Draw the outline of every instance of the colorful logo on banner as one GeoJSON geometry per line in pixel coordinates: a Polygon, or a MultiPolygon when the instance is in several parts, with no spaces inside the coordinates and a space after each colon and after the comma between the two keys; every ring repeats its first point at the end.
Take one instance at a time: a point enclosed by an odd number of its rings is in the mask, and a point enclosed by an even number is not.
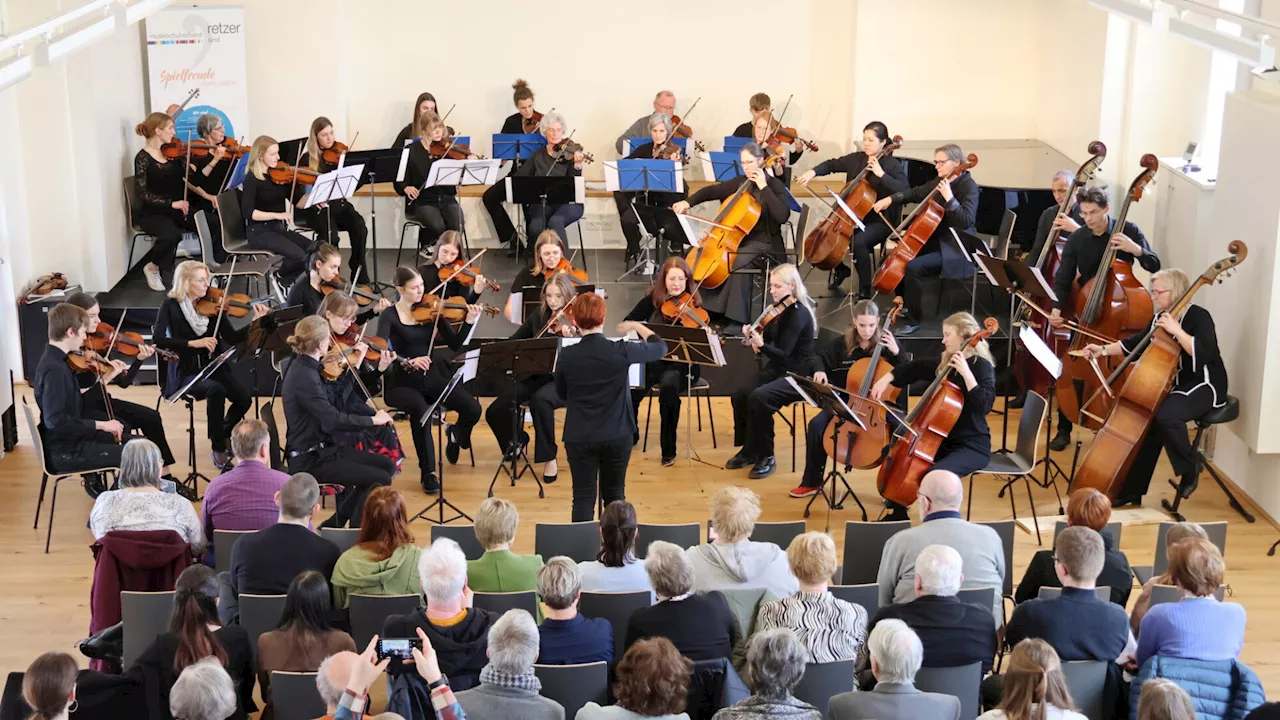
{"type": "Polygon", "coordinates": [[[172,104],[181,104],[197,88],[200,94],[178,114],[174,121],[178,138],[196,137],[196,126],[202,115],[215,114],[221,122],[227,137],[240,140],[248,125],[244,38],[244,13],[241,7],[171,7],[155,14],[146,20],[146,34],[149,90],[152,110],[163,111],[172,104]]]}

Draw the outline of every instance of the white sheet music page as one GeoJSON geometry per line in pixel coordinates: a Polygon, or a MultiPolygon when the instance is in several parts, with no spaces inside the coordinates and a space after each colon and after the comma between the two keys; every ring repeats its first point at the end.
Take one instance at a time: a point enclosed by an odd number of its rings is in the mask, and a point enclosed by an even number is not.
{"type": "Polygon", "coordinates": [[[1030,326],[1023,324],[1019,332],[1019,338],[1032,355],[1055,379],[1060,377],[1063,367],[1063,363],[1043,341],[1030,326]]]}

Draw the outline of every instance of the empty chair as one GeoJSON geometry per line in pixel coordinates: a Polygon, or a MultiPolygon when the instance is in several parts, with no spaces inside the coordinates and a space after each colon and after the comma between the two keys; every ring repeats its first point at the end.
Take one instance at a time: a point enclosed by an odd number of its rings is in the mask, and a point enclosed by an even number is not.
{"type": "Polygon", "coordinates": [[[700,527],[696,522],[686,524],[638,524],[635,545],[635,554],[637,558],[642,559],[646,556],[647,548],[652,541],[660,540],[672,543],[682,548],[687,549],[700,544],[700,527]]]}
{"type": "Polygon", "coordinates": [[[1015,525],[1013,520],[998,521],[983,522],[975,523],[990,527],[995,530],[1001,540],[1004,552],[1005,569],[1003,586],[1000,590],[1002,597],[1012,597],[1013,591],[1012,571],[1013,563],[1013,552],[1015,525]]]}
{"type": "Polygon", "coordinates": [[[271,690],[276,720],[309,720],[326,716],[327,708],[317,689],[316,681],[317,673],[307,673],[271,671],[271,690]]]}
{"type": "Polygon", "coordinates": [[[879,608],[878,593],[878,585],[873,582],[855,585],[828,585],[828,590],[837,598],[863,607],[867,612],[869,620],[875,616],[879,608]]]}
{"type": "MultiPolygon", "coordinates": [[[[884,546],[894,534],[911,527],[911,522],[907,520],[890,522],[866,522],[846,521],[842,560],[844,565],[840,570],[840,583],[844,585],[858,585],[877,582],[879,568],[884,546]]],[[[869,607],[868,612],[875,613],[869,607]]]]}
{"type": "Polygon", "coordinates": [[[565,708],[565,718],[574,718],[579,710],[588,702],[594,702],[600,705],[606,705],[608,699],[609,681],[608,663],[602,661],[593,663],[568,665],[534,665],[534,671],[542,686],[541,695],[559,703],[565,708]]]}
{"type": "Polygon", "coordinates": [[[286,595],[265,595],[247,594],[241,593],[239,597],[239,624],[244,628],[250,639],[250,646],[256,654],[258,637],[264,633],[272,631],[278,628],[285,604],[286,595]]]}
{"type": "Polygon", "coordinates": [[[598,523],[593,520],[573,523],[536,523],[535,528],[535,553],[546,559],[556,556],[565,556],[577,562],[581,562],[595,560],[599,552],[601,543],[598,523]]]}
{"type": "Polygon", "coordinates": [[[581,615],[588,618],[602,618],[609,621],[613,630],[615,643],[614,648],[615,662],[621,660],[625,650],[624,646],[627,626],[631,617],[637,610],[648,607],[653,603],[650,591],[636,591],[632,592],[581,592],[578,609],[581,615]]]}
{"type": "MultiPolygon", "coordinates": [[[[1044,586],[1039,589],[1037,597],[1040,599],[1054,599],[1059,598],[1062,594],[1062,587],[1054,587],[1044,586]]],[[[1095,592],[1099,599],[1106,601],[1110,601],[1110,588],[1106,586],[1095,587],[1095,592]]]]}
{"type": "Polygon", "coordinates": [[[349,616],[353,639],[358,649],[362,650],[367,647],[373,635],[381,633],[386,618],[392,615],[402,615],[414,612],[420,607],[420,597],[416,595],[402,595],[380,596],[353,594],[349,596],[349,616]]]}
{"type": "Polygon", "coordinates": [[[237,541],[243,536],[253,531],[240,531],[218,530],[214,529],[213,534],[213,539],[215,559],[215,572],[219,573],[229,571],[231,567],[232,552],[237,541]]]}
{"type": "Polygon", "coordinates": [[[1091,720],[1101,720],[1103,716],[1103,700],[1107,676],[1107,660],[1079,661],[1063,662],[1061,666],[1070,695],[1079,712],[1091,720]]]}
{"type": "MultiPolygon", "coordinates": [[[[1024,482],[1038,542],[1041,545],[1041,535],[1029,477],[1038,460],[1038,440],[1047,418],[1047,404],[1044,397],[1033,391],[1028,391],[1019,421],[1015,451],[1011,453],[991,455],[985,468],[969,475],[968,504],[966,519],[971,515],[974,478],[980,474],[991,474],[1002,480],[1000,495],[1008,495],[1014,522],[1017,518],[1013,486],[1020,479],[1024,482]]],[[[1011,588],[1005,595],[1011,594],[1011,588]]]]}
{"type": "Polygon", "coordinates": [[[854,667],[855,659],[847,659],[828,663],[807,663],[803,676],[794,689],[793,694],[796,698],[817,708],[825,718],[831,697],[837,694],[853,691],[854,667]]]}
{"type": "Polygon", "coordinates": [[[788,547],[794,538],[804,533],[807,529],[805,521],[790,521],[788,522],[757,522],[750,536],[750,540],[756,542],[768,542],[777,545],[784,550],[788,547]]]}
{"type": "Polygon", "coordinates": [[[360,532],[360,528],[335,528],[325,527],[320,529],[321,536],[331,541],[338,547],[341,552],[344,552],[357,544],[360,532]]]}
{"type": "Polygon", "coordinates": [[[538,600],[534,591],[526,591],[522,592],[474,592],[473,597],[473,607],[490,611],[500,615],[509,610],[516,609],[526,610],[532,616],[537,617],[537,606],[538,600]]]}
{"type": "Polygon", "coordinates": [[[123,638],[122,667],[129,668],[156,637],[168,631],[173,605],[174,591],[148,592],[122,591],[120,595],[123,638]]]}
{"type": "MultiPolygon", "coordinates": [[[[1112,536],[1112,548],[1119,548],[1122,534],[1123,523],[1118,521],[1107,523],[1102,533],[1112,536]]],[[[1054,536],[1055,536],[1068,526],[1067,521],[1060,520],[1055,523],[1054,536]]]]}
{"type": "Polygon", "coordinates": [[[434,542],[437,538],[446,537],[451,539],[458,543],[468,561],[477,560],[484,554],[484,549],[476,538],[474,525],[433,525],[431,527],[431,541],[434,542]]]}
{"type": "Polygon", "coordinates": [[[979,709],[979,691],[981,679],[981,663],[976,662],[963,666],[936,668],[922,667],[916,674],[915,685],[919,691],[950,695],[959,699],[961,704],[960,720],[972,720],[977,717],[979,709]]]}

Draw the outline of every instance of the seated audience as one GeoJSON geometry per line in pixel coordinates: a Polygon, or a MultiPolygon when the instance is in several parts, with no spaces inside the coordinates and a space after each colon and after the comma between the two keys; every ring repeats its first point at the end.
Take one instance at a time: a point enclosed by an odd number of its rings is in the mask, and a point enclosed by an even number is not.
{"type": "Polygon", "coordinates": [[[70,713],[69,708],[76,703],[76,684],[78,672],[78,665],[75,659],[64,653],[46,652],[35,659],[28,667],[22,678],[22,698],[35,714],[31,717],[46,720],[66,720],[70,713]]]}
{"type": "MultiPolygon", "coordinates": [[[[1138,716],[1136,720],[1196,720],[1197,716],[1192,700],[1188,693],[1172,680],[1156,678],[1144,682],[1141,687],[1138,708],[1138,716]]],[[[1259,714],[1256,709],[1245,720],[1255,720],[1254,716],[1259,714]]],[[[1260,715],[1256,720],[1264,720],[1260,715]]]]}
{"type": "Polygon", "coordinates": [[[808,652],[807,662],[824,663],[857,658],[863,651],[869,614],[863,607],[838,599],[828,591],[828,583],[837,566],[835,543],[828,534],[817,532],[808,532],[795,538],[786,551],[791,573],[798,579],[800,589],[795,595],[760,605],[756,626],[757,631],[783,627],[791,629],[808,652]]]}
{"type": "Polygon", "coordinates": [[[309,569],[298,575],[290,585],[277,629],[259,635],[257,646],[257,662],[258,678],[265,707],[259,720],[270,720],[275,716],[270,691],[270,676],[272,671],[298,672],[315,672],[326,657],[342,651],[355,652],[356,646],[349,633],[331,628],[329,615],[332,605],[330,587],[322,574],[309,569]]]}
{"type": "Polygon", "coordinates": [[[231,445],[236,461],[235,468],[214,478],[209,484],[202,499],[202,518],[206,536],[212,544],[213,530],[255,531],[267,528],[277,520],[276,496],[290,476],[270,467],[269,435],[265,422],[251,418],[240,421],[232,430],[231,445]]]}
{"type": "Polygon", "coordinates": [[[1038,639],[1026,639],[1015,645],[1008,658],[1008,668],[1005,676],[1002,699],[998,707],[980,715],[978,720],[1017,720],[1035,718],[1046,720],[1088,720],[1085,716],[1077,712],[1067,687],[1059,659],[1050,644],[1038,639]]]}
{"type": "Polygon", "coordinates": [[[477,539],[485,551],[479,559],[468,561],[468,585],[473,592],[522,592],[536,589],[536,574],[543,561],[540,555],[517,555],[509,549],[515,538],[519,521],[519,515],[513,502],[492,496],[481,503],[476,513],[474,529],[477,539]]]}
{"type": "Polygon", "coordinates": [[[690,720],[685,711],[693,663],[682,655],[668,639],[659,637],[639,641],[629,648],[616,668],[612,687],[616,704],[603,707],[594,702],[589,702],[576,714],[576,720],[636,720],[640,718],[654,718],[660,720],[690,720]]]}
{"type": "Polygon", "coordinates": [[[539,663],[547,665],[580,664],[601,661],[612,662],[614,643],[613,630],[609,621],[602,618],[585,618],[577,611],[580,597],[580,582],[577,565],[568,557],[558,556],[552,558],[537,571],[537,591],[546,607],[544,619],[539,629],[540,637],[539,663]]]}
{"type": "MultiPolygon", "coordinates": [[[[426,608],[407,615],[391,615],[384,623],[382,636],[392,638],[413,637],[418,629],[423,630],[438,656],[441,670],[447,674],[454,689],[459,691],[474,687],[485,664],[488,632],[499,616],[495,613],[471,607],[471,593],[467,585],[467,562],[464,553],[455,541],[440,537],[421,553],[418,563],[418,575],[421,579],[421,592],[425,595],[426,608]]],[[[393,660],[389,671],[394,677],[409,672],[400,662],[393,660]]]]}
{"type": "Polygon", "coordinates": [[[637,520],[634,506],[623,500],[614,500],[606,506],[600,517],[601,548],[596,560],[579,562],[582,590],[589,592],[625,592],[651,589],[644,564],[635,557],[635,543],[637,535],[637,520]]]}
{"type": "Polygon", "coordinates": [[[1218,601],[1213,594],[1222,583],[1225,569],[1223,558],[1217,547],[1207,540],[1195,538],[1182,540],[1169,550],[1169,574],[1172,585],[1181,590],[1184,596],[1180,602],[1162,604],[1151,607],[1141,622],[1136,661],[1140,668],[1151,656],[1157,656],[1206,661],[1237,660],[1244,642],[1246,615],[1244,607],[1238,603],[1218,601]]]}
{"type": "Polygon", "coordinates": [[[364,503],[358,543],[341,554],[333,570],[331,579],[335,608],[347,609],[350,594],[383,595],[417,594],[422,584],[418,568],[421,549],[414,544],[414,538],[410,530],[405,502],[400,492],[389,486],[379,486],[370,491],[364,503]]]}
{"type": "MultiPolygon", "coordinates": [[[[1134,603],[1130,616],[1130,627],[1136,637],[1139,633],[1142,619],[1150,608],[1151,592],[1155,584],[1168,585],[1172,584],[1168,570],[1159,576],[1154,576],[1143,585],[1140,594],[1134,603]]],[[[1166,534],[1165,542],[1166,558],[1173,545],[1187,538],[1197,538],[1208,540],[1207,532],[1197,523],[1179,522],[1171,526],[1166,534]]]]}
{"type": "Polygon", "coordinates": [[[150,440],[135,438],[126,444],[121,453],[118,489],[102,492],[96,499],[90,514],[89,525],[96,541],[112,531],[174,530],[190,545],[193,555],[199,556],[206,549],[206,538],[200,526],[200,520],[191,502],[175,493],[163,492],[161,477],[163,462],[159,448],[150,440]]]}
{"type": "Polygon", "coordinates": [[[739,487],[723,487],[712,496],[710,542],[688,549],[686,553],[694,569],[695,592],[699,592],[740,587],[765,588],[779,598],[788,596],[798,591],[798,582],[790,571],[784,551],[773,543],[751,542],[749,537],[761,512],[758,494],[748,489],[739,487]]]}
{"type": "Polygon", "coordinates": [[[915,632],[900,620],[888,619],[877,623],[870,632],[866,643],[870,660],[870,669],[876,682],[873,690],[840,693],[831,698],[828,713],[830,720],[871,720],[883,718],[928,718],[932,720],[959,720],[961,709],[960,701],[955,696],[919,691],[914,685],[914,679],[921,666],[924,651],[921,640],[915,632]]]}
{"type": "Polygon", "coordinates": [[[169,631],[161,634],[146,648],[127,672],[128,677],[144,685],[149,717],[155,720],[170,720],[170,692],[179,674],[188,667],[207,657],[215,658],[227,671],[237,689],[238,701],[233,717],[241,719],[258,709],[252,697],[255,679],[252,650],[246,630],[236,625],[220,626],[217,610],[218,583],[213,570],[204,565],[193,565],[182,572],[176,583],[169,631]]]}
{"type": "Polygon", "coordinates": [[[629,620],[625,643],[627,649],[641,639],[652,637],[667,637],[684,656],[694,661],[729,658],[738,636],[737,627],[723,594],[714,591],[704,594],[694,594],[694,568],[683,550],[674,544],[663,541],[656,541],[649,546],[645,566],[658,600],[653,606],[636,611],[629,620]]]}
{"type": "MultiPolygon", "coordinates": [[[[361,720],[368,697],[368,689],[387,667],[388,660],[378,661],[376,651],[378,636],[374,636],[365,651],[360,655],[347,651],[339,652],[325,659],[317,672],[316,682],[318,693],[326,705],[327,714],[323,720],[361,720]]],[[[465,720],[465,715],[456,700],[440,667],[436,653],[429,639],[419,629],[417,634],[422,643],[422,649],[413,648],[412,653],[417,674],[430,689],[430,698],[435,720],[465,720]]],[[[380,718],[391,720],[403,717],[392,713],[384,713],[380,718]]]]}
{"type": "MultiPolygon", "coordinates": [[[[1125,554],[1119,550],[1110,534],[1103,532],[1111,517],[1111,502],[1103,493],[1091,488],[1084,488],[1071,493],[1067,507],[1066,520],[1069,527],[1086,527],[1100,533],[1104,544],[1104,562],[1095,585],[1109,588],[1111,601],[1123,609],[1127,604],[1132,586],[1131,569],[1125,554]]],[[[1015,591],[1015,601],[1019,604],[1037,597],[1041,587],[1062,587],[1055,568],[1054,550],[1048,549],[1036,552],[1015,591]]]]}
{"type": "Polygon", "coordinates": [[[792,693],[804,674],[808,651],[791,630],[786,628],[775,628],[754,634],[748,644],[745,679],[753,692],[750,696],[717,712],[713,720],[748,720],[752,718],[796,718],[802,720],[822,720],[822,714],[817,708],[794,697],[792,693]]]}
{"type": "Polygon", "coordinates": [[[901,619],[917,634],[923,646],[923,667],[948,667],[968,664],[977,661],[982,662],[984,673],[989,671],[997,649],[995,625],[987,608],[960,601],[956,595],[964,580],[961,554],[953,547],[946,545],[932,545],[924,548],[913,562],[913,600],[881,607],[871,623],[871,628],[886,619],[901,619]]]}
{"type": "MultiPolygon", "coordinates": [[[[958,476],[946,470],[934,470],[926,474],[921,483],[918,506],[922,521],[919,525],[899,532],[889,538],[883,549],[878,578],[880,608],[895,603],[906,603],[915,597],[915,561],[925,547],[932,545],[946,545],[956,550],[961,557],[964,572],[962,588],[994,587],[996,591],[991,612],[997,627],[1003,620],[1003,599],[1001,594],[1006,570],[1002,540],[992,528],[964,520],[960,512],[963,501],[963,486],[958,476]]],[[[930,667],[928,644],[926,639],[926,666],[930,667]]]]}
{"type": "Polygon", "coordinates": [[[231,679],[215,657],[206,657],[183,669],[170,691],[169,708],[174,720],[225,720],[233,716],[237,708],[235,691],[231,679]]]}
{"type": "Polygon", "coordinates": [[[334,543],[310,530],[313,519],[320,509],[320,495],[317,480],[308,473],[298,473],[289,478],[274,497],[278,510],[277,523],[257,532],[240,537],[232,550],[231,571],[220,575],[220,599],[219,612],[224,625],[238,622],[238,597],[240,593],[270,595],[285,594],[299,574],[312,569],[327,578],[333,573],[341,551],[334,543]]]}
{"type": "Polygon", "coordinates": [[[488,662],[479,673],[479,685],[456,693],[457,702],[468,715],[475,718],[519,718],[523,720],[563,720],[566,711],[557,701],[540,696],[541,683],[535,674],[533,666],[538,657],[539,635],[535,620],[526,610],[508,610],[491,627],[488,634],[488,662]]]}

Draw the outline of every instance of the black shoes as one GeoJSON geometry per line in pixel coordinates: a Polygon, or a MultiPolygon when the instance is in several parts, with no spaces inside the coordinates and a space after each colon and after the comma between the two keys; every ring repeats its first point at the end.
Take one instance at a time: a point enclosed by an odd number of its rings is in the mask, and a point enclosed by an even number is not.
{"type": "Polygon", "coordinates": [[[832,290],[838,290],[842,285],[853,274],[848,266],[843,263],[839,263],[833,270],[828,286],[832,290]]]}
{"type": "Polygon", "coordinates": [[[1189,498],[1194,492],[1198,486],[1199,478],[1198,474],[1193,474],[1189,473],[1182,478],[1177,490],[1179,496],[1184,499],[1189,498]]]}
{"type": "Polygon", "coordinates": [[[440,487],[438,480],[434,472],[424,472],[421,478],[421,486],[424,492],[429,495],[433,495],[438,494],[440,487]]]}
{"type": "Polygon", "coordinates": [[[666,467],[673,466],[676,461],[676,455],[667,455],[663,454],[661,461],[662,466],[666,467]]]}
{"type": "Polygon", "coordinates": [[[1142,497],[1120,497],[1112,501],[1112,508],[1114,509],[1132,505],[1141,506],[1142,504],[1142,497]]]}
{"type": "Polygon", "coordinates": [[[740,451],[729,459],[723,468],[730,470],[735,470],[754,465],[756,464],[757,459],[746,454],[746,451],[740,451]]]}
{"type": "Polygon", "coordinates": [[[1024,407],[1027,395],[1026,391],[1022,391],[1015,397],[1009,401],[1006,407],[1010,409],[1021,409],[1024,407]]]}
{"type": "Polygon", "coordinates": [[[1060,426],[1054,437],[1050,440],[1049,449],[1053,451],[1060,451],[1064,450],[1072,443],[1071,428],[1064,428],[1060,426]]]}
{"type": "Polygon", "coordinates": [[[104,476],[100,473],[82,475],[83,482],[83,486],[87,494],[91,499],[95,499],[103,492],[107,490],[104,476]]]}
{"type": "Polygon", "coordinates": [[[776,469],[776,461],[775,456],[770,455],[763,458],[756,462],[748,476],[751,479],[762,479],[771,475],[776,469]]]}

